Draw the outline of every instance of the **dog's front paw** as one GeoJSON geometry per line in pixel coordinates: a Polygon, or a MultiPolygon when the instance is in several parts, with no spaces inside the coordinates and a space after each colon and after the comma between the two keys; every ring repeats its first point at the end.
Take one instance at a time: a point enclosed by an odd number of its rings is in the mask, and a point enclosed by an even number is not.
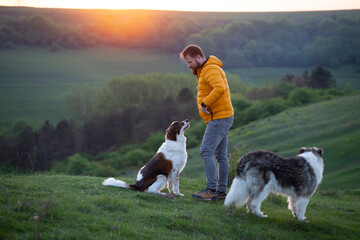
{"type": "Polygon", "coordinates": [[[306,220],[308,219],[304,216],[305,217],[299,217],[297,218],[299,221],[306,222],[310,222],[306,220]]]}
{"type": "Polygon", "coordinates": [[[258,213],[254,213],[256,216],[264,218],[267,218],[269,216],[262,214],[264,213],[260,212],[258,213]]]}
{"type": "Polygon", "coordinates": [[[173,199],[176,197],[170,194],[163,194],[164,197],[167,197],[173,199]]]}

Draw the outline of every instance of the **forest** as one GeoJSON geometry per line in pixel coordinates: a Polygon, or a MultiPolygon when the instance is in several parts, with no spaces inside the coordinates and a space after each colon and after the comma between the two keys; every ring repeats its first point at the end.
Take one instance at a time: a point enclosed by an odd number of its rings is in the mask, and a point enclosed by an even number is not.
{"type": "Polygon", "coordinates": [[[24,46],[47,48],[51,51],[57,51],[62,48],[76,49],[100,45],[131,48],[146,48],[157,49],[174,54],[178,54],[186,44],[192,43],[199,44],[208,53],[222,56],[224,63],[230,67],[306,67],[318,65],[333,67],[337,67],[344,64],[355,64],[360,65],[360,15],[338,16],[335,12],[329,17],[318,19],[310,17],[299,20],[279,16],[265,19],[217,19],[210,21],[188,18],[183,19],[172,15],[156,14],[151,12],[139,14],[114,14],[110,12],[103,15],[98,15],[90,20],[73,22],[66,21],[64,16],[60,20],[38,14],[19,17],[1,14],[0,27],[0,47],[9,49],[24,46]]]}

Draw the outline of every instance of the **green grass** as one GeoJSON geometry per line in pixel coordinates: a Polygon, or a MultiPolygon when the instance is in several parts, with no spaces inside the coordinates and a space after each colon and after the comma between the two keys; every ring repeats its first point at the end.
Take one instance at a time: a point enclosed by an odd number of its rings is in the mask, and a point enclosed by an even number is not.
{"type": "MultiPolygon", "coordinates": [[[[319,188],[325,188],[329,187],[342,189],[347,188],[360,188],[360,95],[339,98],[306,106],[298,107],[287,110],[277,115],[265,119],[259,120],[239,128],[230,131],[229,136],[229,153],[233,152],[235,148],[244,146],[247,151],[258,149],[264,149],[276,152],[283,156],[288,157],[296,155],[299,149],[304,146],[309,147],[315,146],[324,149],[324,160],[325,166],[324,179],[319,188]]],[[[189,157],[187,166],[184,170],[184,175],[189,177],[204,176],[204,172],[203,163],[199,154],[199,147],[187,150],[189,157]]]]}
{"type": "MultiPolygon", "coordinates": [[[[20,48],[12,50],[0,49],[0,128],[9,128],[15,119],[23,119],[31,125],[37,127],[47,119],[55,125],[59,120],[71,117],[65,102],[65,97],[71,86],[86,83],[97,85],[103,85],[113,77],[128,74],[142,74],[156,72],[190,73],[185,64],[180,61],[177,55],[173,55],[155,50],[143,49],[132,49],[99,47],[74,50],[61,49],[57,52],[52,52],[47,49],[31,48],[20,48]]],[[[299,68],[260,68],[228,69],[224,66],[227,72],[239,75],[244,82],[257,86],[277,81],[286,74],[291,73],[301,74],[305,69],[299,68]]],[[[356,72],[356,66],[347,66],[337,69],[331,69],[340,88],[347,82],[351,83],[356,89],[360,89],[360,73],[356,72]]]]}
{"type": "MultiPolygon", "coordinates": [[[[191,198],[191,194],[204,186],[204,181],[200,179],[180,178],[180,189],[185,196],[171,199],[156,195],[109,187],[105,187],[101,185],[103,179],[95,177],[55,175],[39,175],[25,176],[3,175],[0,181],[0,239],[36,239],[38,234],[40,239],[360,239],[360,211],[358,205],[360,189],[340,191],[331,189],[317,191],[309,203],[306,214],[310,223],[300,222],[293,217],[287,207],[286,199],[272,194],[263,202],[262,209],[269,217],[262,219],[247,213],[245,208],[224,207],[221,202],[201,202],[191,198]],[[39,216],[38,223],[33,217],[39,216]]],[[[126,177],[128,183],[134,180],[126,177]]]]}

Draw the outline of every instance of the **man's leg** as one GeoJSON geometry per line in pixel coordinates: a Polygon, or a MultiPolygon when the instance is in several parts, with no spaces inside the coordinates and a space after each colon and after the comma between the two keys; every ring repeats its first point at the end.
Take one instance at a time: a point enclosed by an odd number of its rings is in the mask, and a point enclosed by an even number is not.
{"type": "Polygon", "coordinates": [[[215,152],[215,156],[218,163],[218,183],[217,192],[221,193],[222,194],[226,194],[228,180],[229,168],[229,163],[227,153],[228,139],[227,134],[220,143],[217,148],[215,152]]]}
{"type": "Polygon", "coordinates": [[[213,121],[210,121],[207,125],[204,135],[202,143],[200,149],[200,155],[204,161],[204,165],[206,176],[207,184],[206,182],[206,187],[216,193],[217,186],[217,182],[216,173],[217,172],[216,163],[214,155],[216,149],[219,144],[223,139],[224,135],[221,128],[219,128],[219,124],[217,120],[213,121]]]}
{"type": "Polygon", "coordinates": [[[200,154],[203,160],[207,179],[207,188],[212,190],[216,190],[217,186],[216,172],[216,166],[215,157],[219,164],[219,184],[220,190],[226,192],[228,174],[229,172],[229,164],[227,155],[228,135],[229,130],[232,125],[233,121],[233,117],[230,118],[215,120],[209,122],[206,129],[201,147],[200,148],[200,154]]]}
{"type": "Polygon", "coordinates": [[[233,122],[233,117],[229,117],[231,118],[224,119],[220,122],[221,126],[220,126],[224,131],[225,136],[224,136],[222,140],[217,147],[215,151],[215,156],[219,166],[218,167],[218,187],[217,189],[218,195],[226,196],[226,192],[227,188],[229,171],[229,162],[227,154],[228,140],[228,134],[233,122]]]}

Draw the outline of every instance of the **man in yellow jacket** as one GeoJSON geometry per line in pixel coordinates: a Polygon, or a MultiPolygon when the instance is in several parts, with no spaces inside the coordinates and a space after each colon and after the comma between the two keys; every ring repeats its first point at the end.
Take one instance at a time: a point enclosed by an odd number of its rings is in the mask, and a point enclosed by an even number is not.
{"type": "Polygon", "coordinates": [[[206,58],[200,47],[195,45],[189,45],[180,53],[180,57],[184,59],[187,65],[197,77],[197,103],[200,115],[207,125],[205,131],[200,149],[200,154],[204,162],[206,177],[207,181],[206,188],[192,195],[195,199],[217,201],[215,200],[225,199],[226,195],[227,185],[229,170],[229,163],[227,155],[228,133],[233,122],[234,111],[231,102],[230,95],[230,91],[225,73],[222,68],[223,64],[219,59],[212,55],[206,58]],[[215,159],[218,163],[218,180],[217,177],[217,171],[215,159]]]}

